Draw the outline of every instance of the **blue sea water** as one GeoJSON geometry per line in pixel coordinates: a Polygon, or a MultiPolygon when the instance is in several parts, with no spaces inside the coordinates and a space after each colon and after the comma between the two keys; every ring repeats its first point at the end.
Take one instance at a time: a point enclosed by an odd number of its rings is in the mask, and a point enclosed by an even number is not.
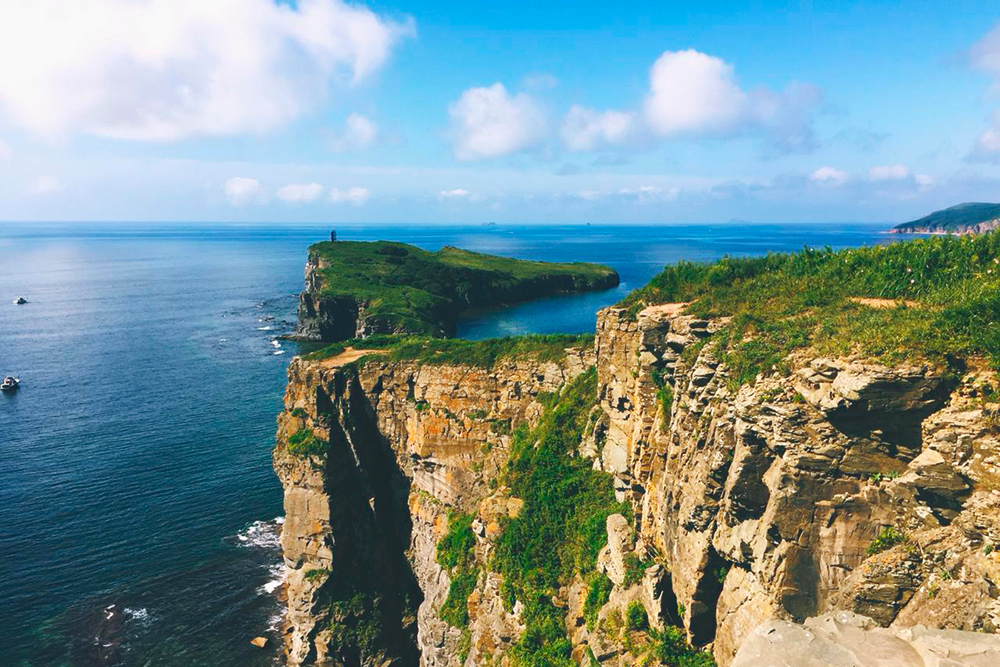
{"type": "MultiPolygon", "coordinates": [[[[282,492],[269,464],[276,416],[281,407],[285,368],[299,346],[275,338],[292,330],[307,246],[328,236],[328,228],[316,226],[0,224],[0,374],[21,374],[22,390],[0,398],[0,592],[0,665],[250,666],[274,664],[277,648],[262,651],[249,645],[251,637],[267,633],[276,647],[281,569],[277,543],[282,492]],[[11,304],[21,294],[31,302],[21,307],[11,304]]],[[[602,262],[619,270],[623,285],[607,292],[540,300],[514,307],[468,313],[460,322],[458,335],[473,338],[536,332],[585,332],[593,329],[595,312],[647,282],[665,263],[800,249],[803,245],[843,247],[889,242],[881,227],[860,225],[739,225],[653,227],[591,226],[341,227],[341,240],[395,239],[433,250],[448,244],[479,251],[540,260],[602,262]]]]}

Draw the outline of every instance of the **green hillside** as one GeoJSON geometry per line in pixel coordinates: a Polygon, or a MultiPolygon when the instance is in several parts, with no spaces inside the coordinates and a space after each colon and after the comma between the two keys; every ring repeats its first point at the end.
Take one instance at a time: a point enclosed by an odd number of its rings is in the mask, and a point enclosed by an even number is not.
{"type": "Polygon", "coordinates": [[[449,333],[458,314],[469,308],[520,302],[549,295],[610,288],[618,285],[618,275],[611,267],[585,263],[553,263],[521,260],[472,252],[448,246],[434,253],[403,243],[380,241],[376,242],[325,242],[313,245],[309,252],[321,261],[322,288],[319,296],[349,298],[364,306],[364,318],[385,323],[384,330],[400,333],[440,335],[449,333]]]}
{"type": "MultiPolygon", "coordinates": [[[[896,233],[965,233],[973,230],[978,225],[991,222],[1000,221],[1000,204],[986,203],[963,203],[933,213],[920,219],[898,225],[892,230],[896,233]]],[[[979,231],[988,231],[984,229],[979,231]]]]}
{"type": "Polygon", "coordinates": [[[859,354],[891,363],[917,358],[957,369],[970,358],[985,358],[1000,368],[1000,231],[980,235],[932,237],[880,246],[838,251],[809,249],[793,254],[773,254],[757,258],[726,259],[710,264],[683,262],[667,267],[646,286],[630,294],[619,305],[635,313],[649,305],[673,302],[689,302],[688,312],[703,316],[730,316],[732,321],[713,337],[725,361],[734,371],[733,383],[750,382],[757,374],[784,370],[790,352],[811,347],[821,354],[840,355],[859,354]]]}

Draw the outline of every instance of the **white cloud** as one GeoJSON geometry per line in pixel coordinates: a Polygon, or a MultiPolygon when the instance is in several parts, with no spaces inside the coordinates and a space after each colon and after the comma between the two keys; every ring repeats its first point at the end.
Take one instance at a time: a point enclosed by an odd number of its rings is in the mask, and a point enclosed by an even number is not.
{"type": "Polygon", "coordinates": [[[41,196],[52,194],[62,191],[64,187],[62,183],[57,177],[50,175],[41,175],[35,181],[30,190],[30,194],[41,196]]]}
{"type": "Polygon", "coordinates": [[[343,132],[332,137],[330,143],[331,149],[338,152],[357,151],[366,148],[375,142],[379,135],[378,126],[374,121],[360,114],[352,113],[346,119],[343,132]]]}
{"type": "Polygon", "coordinates": [[[653,65],[650,75],[650,94],[646,102],[646,117],[651,128],[660,135],[669,136],[688,133],[707,134],[721,134],[733,131],[745,116],[749,102],[747,94],[737,85],[732,66],[721,59],[693,50],[664,52],[653,65]]]}
{"type": "Polygon", "coordinates": [[[570,150],[592,150],[622,144],[634,136],[638,129],[637,113],[614,111],[599,112],[577,105],[572,105],[561,128],[561,135],[564,143],[570,150]]]}
{"type": "Polygon", "coordinates": [[[299,0],[295,6],[264,0],[39,0],[30,2],[5,2],[0,30],[0,111],[12,121],[40,135],[57,137],[76,132],[133,140],[174,140],[196,135],[227,135],[263,131],[282,126],[316,107],[327,95],[330,82],[357,83],[384,64],[398,39],[413,32],[412,23],[394,23],[362,6],[337,0],[299,0]]]}
{"type": "Polygon", "coordinates": [[[234,177],[227,180],[224,186],[225,193],[231,204],[235,206],[242,206],[254,203],[261,203],[264,198],[264,191],[259,181],[251,178],[238,177],[234,177]]]}
{"type": "Polygon", "coordinates": [[[680,188],[674,187],[665,191],[662,187],[646,185],[635,188],[622,188],[618,193],[622,198],[631,199],[639,203],[650,203],[676,200],[680,193],[680,188]]]}
{"type": "Polygon", "coordinates": [[[653,132],[663,137],[694,136],[730,136],[749,131],[762,132],[773,149],[783,152],[805,152],[815,147],[816,143],[811,124],[811,115],[822,98],[821,90],[808,84],[793,83],[780,92],[762,88],[747,92],[738,85],[732,65],[717,57],[690,50],[664,52],[653,65],[650,75],[650,93],[646,100],[644,111],[646,121],[653,132]]]}
{"type": "Polygon", "coordinates": [[[443,190],[438,193],[438,196],[443,199],[462,199],[469,198],[472,194],[469,190],[458,188],[460,189],[443,190]]]}
{"type": "Polygon", "coordinates": [[[502,84],[497,83],[489,87],[471,88],[465,91],[458,100],[449,105],[450,133],[455,157],[462,161],[480,160],[498,157],[537,147],[545,136],[547,123],[544,111],[535,99],[523,93],[510,95],[502,84]]]}
{"type": "Polygon", "coordinates": [[[824,166],[815,170],[809,177],[811,181],[828,185],[834,185],[838,186],[844,184],[848,179],[848,174],[841,170],[828,166],[824,166]]]}
{"type": "Polygon", "coordinates": [[[13,156],[13,151],[9,145],[0,138],[0,162],[7,161],[11,160],[13,156]]]}
{"type": "Polygon", "coordinates": [[[922,187],[929,187],[935,184],[936,180],[933,176],[924,174],[916,174],[914,177],[915,182],[922,187]]]}
{"type": "Polygon", "coordinates": [[[278,198],[291,203],[306,203],[313,202],[321,196],[324,190],[323,186],[317,183],[311,183],[307,184],[289,184],[279,189],[276,194],[278,198]]]}
{"type": "Polygon", "coordinates": [[[874,182],[889,181],[898,181],[910,179],[912,175],[910,168],[904,165],[896,164],[898,165],[884,165],[872,167],[869,172],[869,180],[874,182]]]}
{"type": "Polygon", "coordinates": [[[360,187],[351,187],[345,190],[334,188],[330,189],[329,200],[335,203],[349,203],[358,206],[362,205],[370,199],[371,195],[370,191],[366,188],[360,187]]]}

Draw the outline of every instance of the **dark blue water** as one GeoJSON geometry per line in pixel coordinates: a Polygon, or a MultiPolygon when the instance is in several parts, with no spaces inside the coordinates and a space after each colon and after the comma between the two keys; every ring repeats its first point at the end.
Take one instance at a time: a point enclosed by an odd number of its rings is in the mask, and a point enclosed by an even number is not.
{"type": "MultiPolygon", "coordinates": [[[[282,493],[269,465],[276,414],[281,408],[285,366],[299,348],[273,339],[293,327],[296,293],[301,289],[306,248],[329,233],[323,227],[66,225],[0,223],[0,375],[19,372],[24,388],[14,396],[0,396],[0,595],[0,665],[271,665],[276,653],[250,647],[250,638],[273,631],[280,614],[277,535],[282,493]],[[31,300],[23,307],[10,303],[20,294],[31,300]]],[[[592,331],[595,311],[643,284],[666,263],[829,245],[838,247],[887,242],[879,227],[863,226],[724,226],[712,227],[342,227],[341,239],[393,239],[434,250],[446,244],[529,259],[603,262],[619,270],[623,286],[607,292],[533,302],[512,309],[470,313],[460,324],[459,335],[476,338],[529,332],[592,331]]]]}

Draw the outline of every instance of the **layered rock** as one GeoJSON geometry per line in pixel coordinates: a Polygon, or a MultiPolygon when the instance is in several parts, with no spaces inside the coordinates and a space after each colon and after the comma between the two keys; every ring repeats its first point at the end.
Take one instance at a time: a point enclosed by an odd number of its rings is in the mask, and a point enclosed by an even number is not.
{"type": "Polygon", "coordinates": [[[689,638],[696,644],[712,643],[717,662],[727,666],[752,629],[773,617],[801,621],[833,609],[847,609],[873,617],[883,625],[923,623],[994,632],[998,618],[996,545],[1000,539],[1000,444],[994,420],[971,390],[980,380],[973,372],[958,385],[927,367],[888,368],[855,360],[790,358],[782,371],[741,386],[730,380],[706,335],[720,325],[684,315],[680,306],[667,305],[645,310],[634,321],[622,311],[610,308],[599,315],[597,341],[599,383],[607,433],[599,463],[617,477],[619,492],[636,506],[639,536],[668,568],[689,638]],[[890,527],[900,542],[874,554],[872,544],[890,527]]]}
{"type": "MultiPolygon", "coordinates": [[[[634,521],[612,515],[599,565],[615,585],[597,616],[599,626],[634,602],[642,605],[654,629],[677,623],[692,644],[708,647],[725,667],[761,625],[777,620],[797,623],[837,610],[859,614],[895,631],[917,625],[995,634],[1000,616],[1000,445],[997,410],[980,386],[997,380],[988,370],[971,368],[958,379],[921,364],[889,368],[862,359],[827,359],[800,352],[765,377],[739,385],[715,350],[712,335],[727,323],[687,315],[681,303],[645,309],[635,317],[614,307],[599,313],[594,350],[570,350],[562,362],[510,361],[492,368],[372,361],[359,368],[335,360],[292,362],[274,464],[285,487],[286,523],[282,541],[289,575],[288,662],[354,664],[483,665],[498,659],[523,631],[518,608],[504,608],[500,575],[489,571],[490,552],[505,520],[521,507],[496,480],[507,458],[511,427],[537,422],[547,396],[592,365],[597,365],[599,403],[579,452],[614,477],[618,498],[632,504],[634,521]],[[438,617],[450,586],[449,574],[436,562],[435,551],[452,509],[472,514],[479,576],[468,602],[469,624],[466,634],[438,617]],[[337,581],[367,581],[383,603],[378,640],[355,656],[329,655],[337,640],[337,581]],[[327,454],[305,458],[288,452],[289,438],[305,428],[330,445],[327,454]],[[639,577],[625,575],[637,561],[646,569],[639,577]]],[[[577,661],[621,665],[637,662],[626,640],[588,628],[584,613],[585,583],[578,578],[552,598],[566,613],[566,627],[577,661]]]]}
{"type": "MultiPolygon", "coordinates": [[[[488,518],[500,512],[483,499],[494,493],[489,484],[507,458],[511,424],[535,422],[543,409],[538,397],[554,391],[593,364],[593,351],[569,350],[561,362],[514,361],[488,369],[466,366],[441,366],[376,362],[342,365],[343,357],[324,361],[292,360],[285,400],[286,411],[280,415],[274,466],[284,487],[286,519],[282,534],[288,597],[286,652],[289,664],[417,664],[446,666],[457,654],[461,633],[436,617],[451,582],[435,559],[436,544],[446,529],[449,508],[477,511],[488,518]],[[344,581],[352,583],[370,598],[378,598],[376,639],[353,655],[330,653],[341,641],[336,601],[353,594],[343,592],[344,581]],[[310,432],[321,442],[329,443],[324,453],[304,457],[289,450],[290,441],[301,432],[310,432]]],[[[473,601],[484,624],[478,632],[484,645],[509,643],[520,635],[515,621],[505,617],[496,592],[497,580],[486,575],[473,601]]],[[[504,512],[513,511],[517,501],[499,500],[504,512]]]]}

